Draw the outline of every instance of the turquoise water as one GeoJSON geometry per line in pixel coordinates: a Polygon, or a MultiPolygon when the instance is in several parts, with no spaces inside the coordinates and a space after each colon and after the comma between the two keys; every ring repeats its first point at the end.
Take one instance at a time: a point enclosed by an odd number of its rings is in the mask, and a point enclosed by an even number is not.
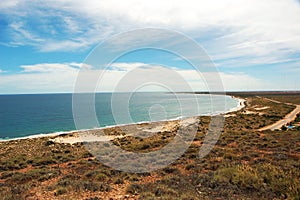
{"type": "MultiPolygon", "coordinates": [[[[183,116],[208,115],[214,113],[227,111],[237,106],[239,101],[228,96],[208,95],[179,94],[163,93],[134,93],[128,102],[124,102],[123,94],[119,94],[115,96],[113,106],[111,103],[112,93],[99,93],[95,95],[95,107],[97,118],[99,123],[97,127],[103,127],[115,125],[141,122],[148,121],[157,121],[177,118],[183,116]],[[124,107],[128,106],[129,116],[126,115],[124,107]]],[[[73,117],[72,108],[72,94],[34,94],[30,95],[0,95],[0,138],[5,139],[24,137],[33,135],[76,130],[73,117]]],[[[96,126],[88,126],[83,128],[96,128],[96,126]]],[[[88,115],[85,119],[89,119],[88,115]]]]}

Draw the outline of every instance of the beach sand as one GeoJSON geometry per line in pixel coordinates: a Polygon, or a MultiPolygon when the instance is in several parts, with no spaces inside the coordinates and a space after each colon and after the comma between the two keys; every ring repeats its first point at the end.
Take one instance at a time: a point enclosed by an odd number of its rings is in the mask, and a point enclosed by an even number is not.
{"type": "Polygon", "coordinates": [[[178,130],[179,127],[186,127],[193,124],[197,122],[197,117],[192,117],[179,120],[167,121],[148,123],[136,124],[121,126],[117,126],[113,128],[102,129],[86,131],[77,132],[72,134],[66,134],[55,136],[54,138],[50,138],[50,141],[62,143],[74,144],[80,142],[105,142],[113,140],[118,138],[122,138],[130,136],[144,138],[150,137],[159,132],[172,132],[178,130]],[[118,131],[122,131],[122,134],[116,135],[109,135],[112,134],[118,133],[118,131]]]}

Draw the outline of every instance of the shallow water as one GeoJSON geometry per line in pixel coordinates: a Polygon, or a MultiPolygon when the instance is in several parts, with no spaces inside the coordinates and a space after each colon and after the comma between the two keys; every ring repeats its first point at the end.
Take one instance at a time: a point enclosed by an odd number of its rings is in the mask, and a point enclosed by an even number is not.
{"type": "MultiPolygon", "coordinates": [[[[114,99],[112,105],[112,93],[99,93],[95,95],[95,107],[98,124],[92,124],[88,123],[90,116],[83,115],[81,120],[86,122],[86,127],[80,127],[87,129],[140,122],[153,121],[158,121],[172,119],[184,116],[184,117],[202,115],[209,115],[215,113],[225,112],[238,106],[238,100],[230,97],[231,96],[209,95],[179,94],[163,93],[135,93],[131,95],[128,102],[124,97],[128,94],[114,94],[114,99]]],[[[39,134],[69,131],[76,130],[73,117],[72,108],[72,94],[33,94],[31,95],[0,95],[0,138],[5,139],[22,137],[39,134]]]]}

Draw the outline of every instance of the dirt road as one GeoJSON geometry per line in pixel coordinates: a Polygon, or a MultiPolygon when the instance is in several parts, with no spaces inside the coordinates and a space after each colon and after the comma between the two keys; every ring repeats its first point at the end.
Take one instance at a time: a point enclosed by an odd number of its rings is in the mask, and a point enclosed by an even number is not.
{"type": "Polygon", "coordinates": [[[296,107],[293,111],[288,114],[282,119],[273,124],[266,126],[260,129],[259,130],[259,131],[268,130],[268,129],[273,130],[280,129],[282,126],[287,124],[295,120],[298,113],[300,113],[300,105],[296,105],[296,107]]]}

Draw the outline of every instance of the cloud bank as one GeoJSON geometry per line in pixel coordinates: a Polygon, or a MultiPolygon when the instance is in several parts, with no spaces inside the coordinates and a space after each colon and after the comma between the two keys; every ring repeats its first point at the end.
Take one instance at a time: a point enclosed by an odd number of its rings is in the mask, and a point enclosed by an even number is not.
{"type": "MultiPolygon", "coordinates": [[[[226,90],[264,90],[275,89],[279,90],[292,89],[300,89],[297,83],[300,63],[300,3],[296,0],[221,0],[185,0],[175,0],[170,2],[155,0],[128,0],[124,1],[110,0],[89,0],[85,1],[75,0],[57,0],[31,1],[11,0],[0,2],[0,45],[12,47],[29,46],[42,53],[71,53],[86,52],[99,43],[115,34],[133,29],[149,27],[170,29],[181,32],[194,39],[205,49],[217,67],[221,70],[220,74],[226,90]]],[[[56,63],[43,63],[28,65],[21,65],[18,72],[11,74],[8,67],[0,69],[0,92],[5,93],[60,92],[71,92],[78,72],[82,69],[93,70],[91,66],[85,66],[81,63],[62,63],[58,59],[56,63]]],[[[125,73],[138,66],[147,65],[146,63],[116,63],[110,66],[109,70],[106,74],[107,80],[103,86],[103,91],[112,90],[125,73]]],[[[198,90],[205,89],[204,83],[189,70],[174,68],[178,73],[186,78],[191,86],[198,90]]],[[[154,66],[148,66],[148,70],[154,69],[154,66]]],[[[115,47],[124,45],[120,43],[115,47]]],[[[128,45],[128,40],[124,44],[128,45]]],[[[209,74],[205,76],[214,76],[209,74]]]]}
{"type": "Polygon", "coordinates": [[[238,1],[232,0],[221,1],[217,0],[188,0],[184,1],[178,0],[167,2],[156,0],[151,1],[141,0],[129,0],[125,1],[109,0],[100,1],[94,0],[83,1],[77,0],[46,0],[42,2],[14,0],[0,2],[0,9],[3,19],[9,24],[2,30],[6,36],[0,42],[9,45],[31,45],[42,51],[76,51],[86,49],[114,34],[136,28],[151,27],[167,28],[183,32],[194,38],[202,44],[217,63],[223,66],[236,67],[271,63],[279,63],[297,59],[296,53],[300,51],[300,8],[299,1],[293,0],[242,0],[238,1]],[[238,58],[238,63],[231,61],[238,58]]]}
{"type": "MultiPolygon", "coordinates": [[[[178,79],[170,74],[161,74],[162,66],[143,63],[114,63],[103,73],[103,71],[96,70],[91,67],[81,63],[50,63],[43,63],[45,64],[29,65],[20,66],[24,70],[18,74],[6,74],[0,75],[0,90],[3,93],[25,93],[28,91],[35,93],[43,93],[46,91],[51,93],[72,92],[74,87],[77,76],[80,70],[84,70],[89,73],[102,73],[101,83],[99,81],[97,92],[110,92],[115,91],[116,86],[129,74],[138,69],[138,73],[134,74],[132,78],[136,80],[145,78],[137,75],[142,74],[147,74],[149,79],[157,80],[156,76],[160,76],[161,79],[168,79],[168,81],[176,91],[181,91],[181,83],[178,83],[178,79]],[[14,91],[10,89],[14,87],[14,91]]],[[[260,80],[243,73],[236,74],[234,73],[219,73],[224,85],[224,89],[236,90],[240,90],[251,85],[251,89],[255,89],[266,86],[266,83],[260,80]]],[[[200,74],[194,70],[186,69],[181,69],[173,67],[167,67],[172,71],[182,77],[186,82],[191,87],[193,91],[208,91],[205,80],[205,77],[211,76],[213,77],[217,75],[209,72],[200,74]]],[[[147,87],[139,89],[141,91],[164,91],[162,87],[158,87],[152,81],[147,87]]]]}

